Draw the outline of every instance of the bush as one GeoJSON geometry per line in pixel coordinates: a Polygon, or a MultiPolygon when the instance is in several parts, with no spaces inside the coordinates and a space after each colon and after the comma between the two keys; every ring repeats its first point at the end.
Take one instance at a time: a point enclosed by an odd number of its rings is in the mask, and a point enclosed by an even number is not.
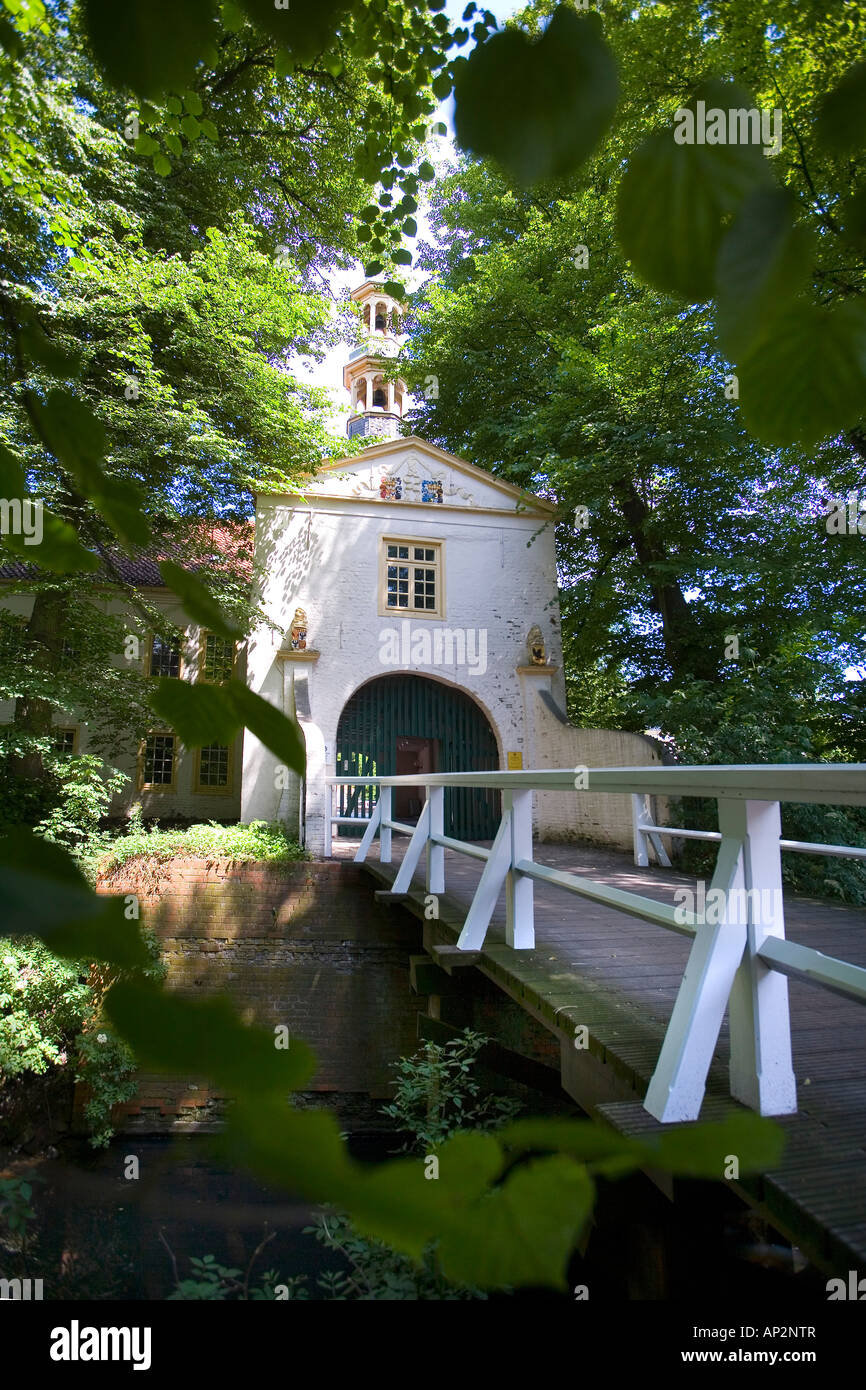
{"type": "MultiPolygon", "coordinates": [[[[39,940],[23,937],[0,939],[0,1081],[25,1073],[43,1074],[52,1067],[69,1068],[70,1077],[88,1084],[90,1095],[84,1111],[92,1146],[105,1147],[113,1134],[109,1116],[113,1105],[130,1098],[135,1092],[133,1055],[124,1042],[115,1036],[101,1016],[102,1001],[111,983],[121,973],[80,961],[65,961],[54,956],[39,940]]],[[[143,974],[155,979],[165,974],[153,933],[143,932],[153,963],[143,974]]]]}
{"type": "Polygon", "coordinates": [[[100,831],[100,823],[106,814],[112,797],[130,778],[115,768],[107,778],[103,772],[105,766],[99,757],[88,754],[55,760],[54,773],[59,785],[58,800],[46,817],[34,828],[44,839],[60,844],[76,857],[81,858],[97,854],[105,848],[106,838],[100,831]]]}
{"type": "Polygon", "coordinates": [[[395,1101],[383,1108],[383,1113],[396,1122],[399,1128],[412,1136],[406,1148],[425,1155],[459,1130],[487,1130],[503,1125],[517,1113],[520,1104],[510,1098],[483,1091],[473,1072],[478,1054],[487,1041],[486,1037],[467,1029],[442,1046],[429,1043],[412,1056],[402,1058],[391,1066],[397,1073],[395,1101]]]}
{"type": "Polygon", "coordinates": [[[155,822],[151,829],[143,825],[139,809],[138,814],[131,817],[128,831],[111,842],[110,847],[98,856],[99,875],[105,876],[134,860],[149,860],[164,864],[177,857],[199,857],[207,859],[226,859],[238,862],[259,862],[284,863],[302,861],[306,856],[298,843],[290,837],[282,824],[256,821],[245,824],[222,825],[214,822],[196,824],[181,830],[160,830],[155,822]]]}

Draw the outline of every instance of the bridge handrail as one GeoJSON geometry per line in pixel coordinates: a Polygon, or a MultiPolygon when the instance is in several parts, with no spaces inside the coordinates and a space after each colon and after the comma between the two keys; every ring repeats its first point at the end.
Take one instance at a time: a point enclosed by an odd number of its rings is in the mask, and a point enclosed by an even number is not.
{"type": "Polygon", "coordinates": [[[776,801],[866,805],[866,764],[818,764],[697,765],[546,769],[512,771],[429,773],[385,777],[337,776],[326,779],[329,785],[367,785],[449,787],[471,787],[498,790],[574,791],[578,771],[586,775],[586,785],[582,790],[612,793],[714,798],[723,797],[776,801]]]}
{"type": "MultiPolygon", "coordinates": [[[[796,1086],[792,1063],[787,977],[805,980],[851,999],[866,1003],[866,969],[785,939],[781,881],[781,850],[866,858],[866,849],[781,840],[780,801],[866,805],[866,764],[765,765],[537,770],[327,778],[327,785],[379,786],[379,796],[371,816],[354,820],[367,826],[354,860],[363,863],[376,834],[380,835],[380,863],[390,863],[392,831],[409,835],[410,842],[390,891],[395,895],[408,892],[422,853],[427,852],[427,895],[445,893],[445,848],[486,861],[457,944],[461,949],[480,951],[503,885],[506,891],[506,943],[516,949],[535,948],[533,882],[543,882],[694,938],[688,963],[644,1105],[649,1112],[664,1122],[697,1119],[726,1006],[730,1013],[732,1095],[766,1115],[796,1112],[796,1086]],[[661,837],[703,838],[720,845],[715,871],[702,911],[695,912],[534,862],[532,840],[532,795],[533,791],[612,792],[632,795],[636,863],[647,864],[650,844],[662,863],[669,864],[661,837]],[[490,850],[444,834],[444,790],[467,785],[502,791],[502,818],[490,850]],[[681,831],[652,821],[650,796],[704,796],[718,801],[720,831],[681,831]],[[427,796],[415,827],[392,819],[392,789],[425,786],[427,796]],[[712,915],[705,907],[714,893],[712,915]]],[[[333,815],[332,826],[354,819],[333,815]]]]}

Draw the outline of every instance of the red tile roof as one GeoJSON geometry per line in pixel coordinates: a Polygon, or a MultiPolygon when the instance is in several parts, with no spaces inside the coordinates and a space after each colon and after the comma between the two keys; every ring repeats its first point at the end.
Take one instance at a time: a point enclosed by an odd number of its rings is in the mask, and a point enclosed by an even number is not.
{"type": "MultiPolygon", "coordinates": [[[[251,518],[240,522],[190,520],[177,523],[171,536],[164,536],[153,543],[147,552],[132,557],[119,551],[111,552],[112,561],[126,583],[139,587],[165,587],[157,563],[162,560],[171,559],[194,571],[214,566],[223,569],[227,565],[238,577],[249,580],[252,575],[254,523],[251,518]]],[[[24,560],[10,559],[0,565],[0,580],[12,581],[35,577],[39,572],[38,565],[24,560]]]]}

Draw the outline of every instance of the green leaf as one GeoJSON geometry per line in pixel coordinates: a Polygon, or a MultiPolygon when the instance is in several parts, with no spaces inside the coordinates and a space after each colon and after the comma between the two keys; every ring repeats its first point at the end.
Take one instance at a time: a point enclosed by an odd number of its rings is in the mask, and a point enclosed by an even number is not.
{"type": "Polygon", "coordinates": [[[315,1061],[307,1045],[291,1038],[289,1048],[275,1048],[273,1032],[244,1025],[229,1000],[222,997],[188,1000],[153,983],[120,981],[113,985],[105,999],[105,1011],[111,1022],[130,1044],[141,1066],[158,1071],[208,1077],[231,1093],[258,1097],[274,1091],[283,1095],[306,1084],[315,1070],[315,1061]]]}
{"type": "Polygon", "coordinates": [[[384,293],[399,301],[405,300],[406,295],[406,290],[404,285],[399,281],[389,280],[384,283],[383,288],[384,293]]]}
{"type": "Polygon", "coordinates": [[[159,678],[151,697],[151,704],[156,714],[167,721],[177,732],[183,744],[189,747],[207,746],[212,743],[231,744],[241,725],[234,701],[225,684],[217,685],[204,682],[193,684],[168,678],[159,678]]]}
{"type": "Polygon", "coordinates": [[[417,223],[415,219],[410,217],[405,220],[402,225],[402,231],[405,236],[414,237],[417,235],[417,223]]]}
{"type": "Polygon", "coordinates": [[[305,768],[305,744],[298,725],[241,682],[233,679],[218,685],[188,682],[162,678],[157,683],[151,699],[154,711],[169,722],[186,746],[199,747],[213,743],[230,744],[241,727],[246,727],[283,763],[303,776],[305,768]]]}
{"type": "Polygon", "coordinates": [[[845,205],[843,211],[843,232],[846,240],[866,253],[866,186],[855,192],[845,205]]]}
{"type": "Polygon", "coordinates": [[[639,1151],[632,1141],[613,1130],[589,1120],[573,1120],[558,1118],[534,1118],[515,1121],[497,1130],[497,1138],[504,1147],[527,1151],[567,1153],[583,1162],[614,1156],[630,1157],[634,1166],[639,1162],[639,1151]]]}
{"type": "Polygon", "coordinates": [[[23,53],[23,42],[18,32],[4,17],[0,15],[0,47],[16,59],[20,58],[23,53]]]}
{"type": "Polygon", "coordinates": [[[274,66],[275,74],[277,78],[285,78],[291,75],[294,71],[296,65],[294,56],[287,49],[280,49],[276,55],[274,66]]]}
{"type": "Polygon", "coordinates": [[[0,440],[0,495],[6,498],[17,497],[27,496],[27,483],[23,464],[0,440]]]}
{"type": "Polygon", "coordinates": [[[205,137],[213,142],[217,142],[219,139],[218,129],[212,120],[205,118],[200,121],[202,133],[205,137]]]}
{"type": "Polygon", "coordinates": [[[428,161],[424,161],[419,165],[418,175],[421,180],[428,181],[435,179],[436,175],[434,166],[428,161]]]}
{"type": "Polygon", "coordinates": [[[395,264],[412,265],[412,257],[410,252],[405,249],[401,248],[394,251],[393,256],[393,260],[395,264]]]}
{"type": "Polygon", "coordinates": [[[371,1172],[351,1196],[350,1209],[354,1224],[366,1235],[386,1241],[416,1259],[432,1238],[453,1232],[459,1244],[459,1234],[475,1203],[484,1197],[503,1167],[503,1153],[494,1136],[478,1132],[454,1134],[437,1152],[440,1177],[429,1181],[425,1176],[423,1158],[409,1158],[390,1163],[371,1172]]]}
{"type": "Polygon", "coordinates": [[[145,967],[152,962],[134,921],[124,918],[124,898],[94,893],[67,852],[24,829],[15,827],[0,840],[0,898],[3,904],[3,934],[38,936],[56,955],[72,960],[98,959],[124,968],[145,967]]]}
{"type": "Polygon", "coordinates": [[[208,588],[198,576],[169,560],[159,562],[160,572],[165,583],[180,599],[188,616],[208,629],[227,640],[240,640],[243,636],[242,630],[227,619],[208,588]]]}
{"type": "Polygon", "coordinates": [[[550,1286],[563,1289],[568,1260],[592,1211],[595,1188],[586,1170],[569,1158],[559,1155],[522,1164],[467,1213],[458,1227],[444,1233],[437,1250],[443,1272],[450,1281],[485,1287],[550,1286]]]}
{"type": "Polygon", "coordinates": [[[150,157],[159,152],[159,143],[149,134],[145,132],[139,135],[135,141],[133,147],[136,154],[146,157],[150,157]]]}
{"type": "Polygon", "coordinates": [[[835,88],[826,97],[818,117],[817,126],[818,137],[828,148],[840,151],[855,151],[866,146],[866,60],[861,60],[848,70],[835,88]]]}
{"type": "MultiPolygon", "coordinates": [[[[639,275],[661,289],[678,293],[694,303],[707,299],[714,293],[716,263],[726,224],[749,193],[772,180],[762,146],[750,144],[708,145],[677,143],[674,128],[654,132],[634,151],[620,185],[617,212],[617,232],[623,249],[639,275]]],[[[684,110],[693,113],[697,100],[704,100],[708,109],[750,108],[750,97],[734,85],[715,81],[706,84],[684,110]]],[[[688,133],[683,121],[676,129],[688,133]]]]}
{"type": "Polygon", "coordinates": [[[154,156],[153,161],[154,171],[161,177],[167,177],[172,172],[172,164],[170,159],[165,153],[161,152],[154,156]]]}
{"type": "Polygon", "coordinates": [[[215,1148],[235,1165],[250,1169],[263,1178],[314,1200],[347,1202],[360,1177],[359,1168],[349,1158],[334,1116],[320,1110],[295,1110],[280,1098],[259,1096],[247,1104],[242,1090],[228,1112],[226,1130],[215,1139],[215,1148]]]}
{"type": "Polygon", "coordinates": [[[383,265],[381,261],[374,260],[365,266],[365,277],[369,279],[374,278],[381,273],[383,269],[383,265]]]}
{"type": "Polygon", "coordinates": [[[459,145],[477,155],[494,157],[522,184],[570,174],[587,158],[609,126],[620,92],[615,61],[603,37],[597,14],[579,16],[565,6],[559,6],[540,39],[534,41],[516,28],[499,32],[475,48],[458,75],[455,88],[455,131],[459,145]]]}
{"type": "MultiPolygon", "coordinates": [[[[99,569],[100,559],[82,545],[72,525],[43,507],[41,514],[42,535],[40,540],[35,544],[23,535],[16,535],[11,532],[3,536],[3,546],[26,562],[38,565],[40,569],[57,573],[70,573],[89,572],[99,569]]],[[[2,493],[5,498],[17,495],[7,490],[2,493]]],[[[23,497],[23,491],[16,494],[23,497]]]]}
{"type": "Polygon", "coordinates": [[[239,8],[229,0],[223,0],[221,7],[221,18],[223,26],[228,33],[237,33],[244,27],[245,17],[239,8]]]}
{"type": "Polygon", "coordinates": [[[719,332],[723,347],[732,359],[748,353],[774,332],[775,319],[810,283],[814,244],[811,234],[794,220],[794,197],[787,189],[761,187],[747,198],[721,244],[716,269],[719,332]]]}
{"type": "Polygon", "coordinates": [[[183,95],[183,104],[187,112],[194,116],[201,116],[203,108],[202,101],[199,95],[193,91],[186,91],[183,95]]]}
{"type": "Polygon", "coordinates": [[[194,115],[186,115],[181,122],[183,132],[189,141],[193,142],[198,139],[201,133],[201,127],[199,122],[194,115]]]}
{"type": "Polygon", "coordinates": [[[182,142],[177,135],[170,133],[164,134],[164,140],[167,148],[177,157],[181,157],[183,152],[182,142]]]}
{"type": "Polygon", "coordinates": [[[166,107],[168,111],[175,115],[180,116],[183,110],[183,104],[180,98],[176,96],[170,96],[166,102],[166,107]]]}
{"type": "Polygon", "coordinates": [[[306,745],[297,721],[289,718],[263,698],[238,681],[232,681],[228,683],[233,695],[240,720],[247,729],[275,754],[280,761],[303,777],[306,766],[306,745]]]}
{"type": "Polygon", "coordinates": [[[339,19],[349,6],[349,0],[278,0],[241,0],[242,7],[256,24],[290,48],[299,60],[306,61],[332,46],[339,19]]]}
{"type": "Polygon", "coordinates": [[[53,376],[71,377],[77,375],[80,367],[80,358],[57,345],[52,339],[48,338],[38,323],[34,321],[23,325],[19,332],[19,345],[27,361],[45,367],[53,376]]]}
{"type": "Polygon", "coordinates": [[[105,475],[102,464],[107,442],[103,425],[85,404],[66,392],[52,390],[45,405],[29,392],[27,400],[48,447],[73,477],[81,490],[93,503],[109,526],[124,540],[135,545],[145,545],[150,538],[150,527],[142,511],[142,495],[135,484],[105,475]]]}
{"type": "Polygon", "coordinates": [[[807,303],[797,303],[776,318],[772,337],[761,342],[757,349],[738,363],[739,403],[748,429],[769,445],[803,444],[814,445],[837,434],[862,418],[866,396],[866,305],[848,300],[830,311],[807,303]]]}
{"type": "Polygon", "coordinates": [[[113,0],[82,0],[82,17],[96,58],[113,84],[121,88],[129,87],[144,97],[159,97],[171,89],[182,90],[188,87],[197,63],[202,57],[210,39],[214,12],[213,0],[128,0],[119,5],[113,0]]]}
{"type": "Polygon", "coordinates": [[[728,1156],[737,1156],[741,1172],[771,1170],[778,1166],[786,1143],[784,1130],[774,1121],[743,1110],[718,1123],[697,1123],[672,1127],[643,1145],[650,1164],[673,1174],[722,1180],[728,1156]]]}

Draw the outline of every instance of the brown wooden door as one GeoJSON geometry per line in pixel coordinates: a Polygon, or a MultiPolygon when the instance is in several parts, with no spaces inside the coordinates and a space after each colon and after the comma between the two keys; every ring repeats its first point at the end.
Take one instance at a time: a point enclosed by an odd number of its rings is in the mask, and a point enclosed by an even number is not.
{"type": "MultiPolygon", "coordinates": [[[[396,775],[400,776],[437,771],[437,740],[414,736],[398,736],[396,754],[396,775]]],[[[393,799],[393,814],[395,819],[411,823],[417,820],[425,799],[425,787],[421,785],[394,788],[393,799]]]]}

